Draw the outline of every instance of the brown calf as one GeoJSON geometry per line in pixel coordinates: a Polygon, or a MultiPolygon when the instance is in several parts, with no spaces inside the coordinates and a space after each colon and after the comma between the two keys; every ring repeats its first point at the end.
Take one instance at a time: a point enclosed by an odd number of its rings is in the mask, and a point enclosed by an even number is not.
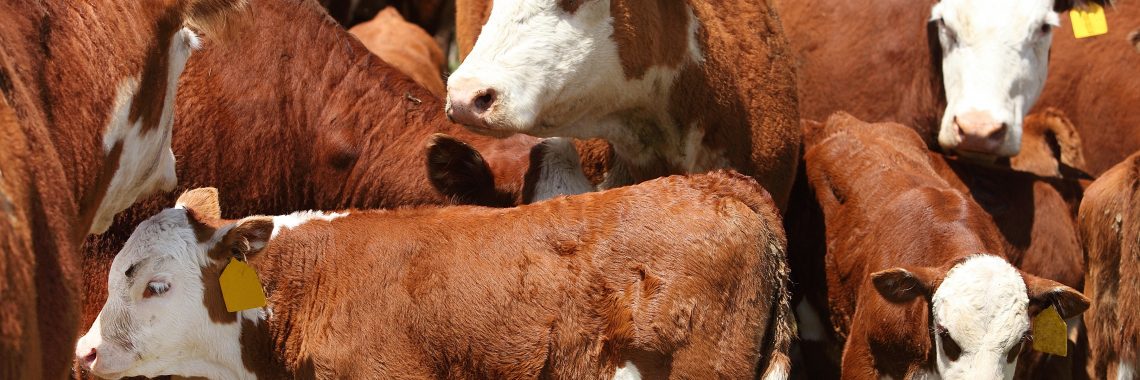
{"type": "Polygon", "coordinates": [[[1088,269],[1084,293],[1093,301],[1084,319],[1088,334],[1090,357],[1087,369],[1089,377],[1095,379],[1136,379],[1140,374],[1140,318],[1140,152],[1107,171],[1089,187],[1080,207],[1079,226],[1088,260],[1088,269]]]}
{"type": "Polygon", "coordinates": [[[438,97],[444,96],[446,92],[441,75],[445,64],[444,53],[433,38],[417,25],[405,21],[393,7],[387,7],[369,21],[352,27],[349,32],[357,37],[371,52],[409,76],[438,97]]]}
{"type": "MultiPolygon", "coordinates": [[[[178,175],[183,189],[212,185],[221,189],[233,215],[278,214],[302,209],[383,208],[461,203],[509,206],[517,203],[529,151],[515,145],[532,146],[535,139],[523,136],[501,141],[473,134],[445,120],[439,99],[373,55],[310,2],[286,2],[275,0],[251,0],[248,7],[257,15],[245,36],[225,45],[210,44],[190,59],[179,89],[172,146],[179,160],[178,175]],[[426,160],[435,132],[447,132],[480,149],[497,180],[482,193],[442,193],[433,188],[433,181],[428,177],[426,160]]],[[[136,224],[170,204],[178,193],[150,198],[123,213],[109,233],[88,239],[82,272],[90,284],[85,290],[84,324],[94,320],[105,295],[105,278],[111,261],[136,224]]]]}
{"type": "Polygon", "coordinates": [[[192,25],[209,40],[221,38],[241,1],[234,0],[187,0],[179,1],[108,1],[95,4],[66,1],[7,1],[0,5],[0,164],[0,302],[0,379],[60,379],[67,375],[69,348],[77,333],[82,282],[79,248],[84,235],[105,231],[113,216],[143,195],[175,186],[174,159],[170,152],[171,117],[178,76],[192,50],[198,45],[198,35],[184,27],[192,25]]]}
{"type": "Polygon", "coordinates": [[[563,198],[506,210],[470,207],[331,213],[306,212],[274,217],[250,217],[235,221],[221,221],[216,194],[203,188],[186,193],[177,205],[141,223],[115,260],[109,277],[112,295],[77,351],[83,363],[99,374],[153,375],[162,374],[239,378],[341,377],[484,378],[753,378],[760,369],[766,378],[782,378],[788,369],[786,351],[794,333],[788,301],[783,237],[777,210],[766,192],[753,180],[735,173],[718,172],[690,177],[670,177],[605,192],[563,198]],[[236,253],[257,270],[269,298],[267,307],[227,313],[217,283],[222,268],[236,253]]]}
{"type": "Polygon", "coordinates": [[[1088,305],[1087,299],[1068,286],[1019,271],[1007,261],[1001,233],[988,214],[968,196],[942,177],[941,163],[928,153],[918,134],[898,124],[866,124],[846,114],[836,114],[824,125],[808,126],[805,131],[805,163],[808,180],[814,189],[826,224],[827,254],[822,263],[826,272],[830,322],[839,338],[846,341],[842,359],[843,378],[901,378],[936,373],[945,378],[1011,378],[1031,317],[1044,308],[1054,305],[1065,319],[1079,315],[1088,305]]]}

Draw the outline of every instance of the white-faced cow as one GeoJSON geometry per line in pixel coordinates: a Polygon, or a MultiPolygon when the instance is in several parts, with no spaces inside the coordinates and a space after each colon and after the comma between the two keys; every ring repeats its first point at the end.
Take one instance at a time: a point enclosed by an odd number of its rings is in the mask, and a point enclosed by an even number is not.
{"type": "MultiPolygon", "coordinates": [[[[731,167],[753,177],[770,190],[779,206],[786,204],[796,164],[799,132],[794,75],[778,15],[766,2],[749,0],[706,1],[592,0],[496,0],[473,50],[448,81],[447,115],[481,133],[499,136],[521,133],[542,137],[603,138],[614,146],[614,161],[601,188],[635,183],[664,175],[731,167]]],[[[581,179],[567,183],[589,183],[581,179]]]]}
{"type": "Polygon", "coordinates": [[[71,347],[77,333],[82,284],[79,247],[85,235],[106,230],[114,215],[143,195],[175,186],[175,159],[170,150],[174,98],[179,76],[192,50],[198,46],[199,36],[219,41],[242,2],[238,0],[116,1],[84,2],[55,0],[47,1],[7,1],[0,5],[0,180],[0,326],[0,377],[15,379],[59,379],[67,375],[71,347]]]}
{"type": "Polygon", "coordinates": [[[170,374],[216,378],[386,378],[399,377],[430,378],[706,378],[785,378],[788,370],[787,349],[795,332],[788,302],[783,235],[777,211],[769,196],[754,180],[729,171],[688,177],[670,177],[605,192],[563,198],[513,209],[462,207],[331,213],[305,212],[273,217],[254,216],[235,221],[221,220],[216,191],[201,188],[182,195],[176,207],[161,212],[139,225],[110,268],[108,301],[88,333],[78,343],[76,354],[83,365],[104,377],[170,374]],[[227,313],[219,283],[219,274],[233,257],[242,258],[258,271],[269,301],[266,307],[227,313]]]}

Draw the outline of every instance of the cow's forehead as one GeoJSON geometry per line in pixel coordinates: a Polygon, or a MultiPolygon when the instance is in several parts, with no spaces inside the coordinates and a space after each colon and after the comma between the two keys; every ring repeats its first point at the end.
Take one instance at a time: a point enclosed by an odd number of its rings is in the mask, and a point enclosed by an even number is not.
{"type": "Polygon", "coordinates": [[[196,238],[187,218],[187,213],[185,209],[172,208],[155,215],[138,225],[113,262],[111,270],[122,274],[132,265],[149,258],[162,259],[155,262],[164,262],[168,259],[174,259],[179,262],[187,262],[201,264],[204,259],[197,250],[191,249],[196,242],[196,238]]]}
{"type": "Polygon", "coordinates": [[[950,331],[959,342],[968,345],[991,341],[1011,344],[1022,335],[1028,327],[1027,305],[1028,299],[1025,283],[1019,272],[1004,259],[990,255],[975,255],[954,266],[947,274],[932,297],[935,322],[950,331]]]}
{"type": "Polygon", "coordinates": [[[1052,2],[1048,0],[943,0],[938,6],[942,17],[945,21],[968,31],[989,32],[1005,29],[1020,29],[1028,25],[1033,25],[1046,21],[1055,21],[1056,13],[1052,11],[1052,2]]]}

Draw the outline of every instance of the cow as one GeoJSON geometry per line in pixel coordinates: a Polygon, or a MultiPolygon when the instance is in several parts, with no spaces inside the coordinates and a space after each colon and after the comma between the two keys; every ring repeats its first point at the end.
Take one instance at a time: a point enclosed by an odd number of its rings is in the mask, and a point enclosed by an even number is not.
{"type": "Polygon", "coordinates": [[[1140,4],[1132,1],[1114,1],[1105,11],[1108,23],[1108,34],[1082,39],[1073,38],[1068,17],[1063,17],[1062,27],[1057,30],[1050,61],[1049,78],[1036,108],[1054,107],[1066,113],[1082,136],[1087,165],[1083,169],[1095,176],[1126,159],[1131,153],[1140,150],[1140,135],[1137,128],[1140,124],[1140,115],[1133,110],[1140,101],[1140,78],[1136,74],[1135,68],[1140,66],[1140,56],[1137,52],[1137,33],[1140,29],[1140,4]]]}
{"type": "Polygon", "coordinates": [[[1084,241],[1084,247],[1088,262],[1084,293],[1093,303],[1084,318],[1090,348],[1087,375],[1094,379],[1134,379],[1140,376],[1140,321],[1136,320],[1140,312],[1140,286],[1137,282],[1140,277],[1140,168],[1140,153],[1136,153],[1107,171],[1089,186],[1079,211],[1079,229],[1084,241]]]}
{"type": "Polygon", "coordinates": [[[640,378],[752,378],[760,371],[766,379],[783,378],[788,370],[787,351],[795,329],[788,304],[784,243],[778,212],[766,191],[750,178],[726,171],[689,177],[673,176],[611,191],[560,198],[507,210],[467,206],[379,211],[307,212],[222,221],[216,191],[201,188],[182,195],[176,204],[141,223],[115,259],[108,280],[111,295],[90,330],[77,344],[76,355],[83,365],[102,377],[170,374],[216,378],[442,378],[640,378]],[[228,313],[219,282],[222,271],[235,256],[257,270],[268,301],[264,307],[228,313]]]}
{"type": "MultiPolygon", "coordinates": [[[[786,203],[797,162],[799,134],[794,74],[779,18],[767,3],[747,0],[663,2],[640,0],[593,1],[507,0],[496,1],[472,51],[448,80],[447,116],[479,133],[502,137],[517,133],[543,137],[602,138],[613,146],[613,160],[601,188],[610,188],[671,174],[698,172],[728,167],[754,177],[769,190],[781,209],[786,203]]],[[[585,184],[581,177],[563,182],[585,184]]],[[[569,193],[592,190],[576,188],[569,193]]]]}
{"type": "Polygon", "coordinates": [[[79,247],[85,235],[106,230],[115,214],[146,194],[171,188],[175,183],[175,159],[170,150],[171,122],[177,81],[187,59],[202,39],[222,40],[240,30],[241,0],[179,0],[175,1],[111,1],[92,4],[63,1],[7,1],[0,8],[0,150],[0,275],[0,377],[11,379],[58,379],[67,376],[71,347],[78,333],[82,282],[79,247]]]}
{"type": "MultiPolygon", "coordinates": [[[[518,204],[529,152],[538,139],[520,135],[504,141],[473,134],[445,119],[439,99],[375,56],[309,1],[248,0],[247,8],[258,17],[249,21],[247,35],[223,45],[207,45],[188,62],[179,90],[172,144],[179,161],[180,190],[211,185],[220,189],[235,215],[278,214],[304,209],[387,208],[464,203],[503,207],[518,204]],[[445,132],[479,149],[485,155],[479,159],[496,178],[481,192],[472,192],[473,185],[454,176],[428,177],[429,167],[448,166],[451,145],[435,134],[445,132]]],[[[135,225],[171,204],[177,192],[145,199],[123,213],[108,233],[86,240],[82,272],[87,281],[82,322],[84,327],[95,319],[106,295],[105,280],[110,264],[135,225]]]]}
{"type": "MultiPolygon", "coordinates": [[[[1069,54],[1083,60],[1088,53],[1076,54],[1067,49],[1053,49],[1053,64],[1049,64],[1051,41],[1067,42],[1073,38],[1068,26],[1068,15],[1059,15],[1075,6],[1104,1],[1058,0],[1011,1],[947,0],[934,2],[829,0],[823,3],[779,0],[775,4],[782,17],[797,61],[802,118],[820,120],[841,109],[863,120],[895,121],[915,128],[930,146],[987,159],[1013,156],[1018,153],[1023,119],[1042,95],[1042,89],[1065,86],[1066,79],[1049,74],[1049,69],[1065,71],[1068,62],[1058,56],[1069,54]]],[[[1065,104],[1075,93],[1069,92],[1055,102],[1043,102],[1074,116],[1079,112],[1065,104]]]]}
{"type": "Polygon", "coordinates": [[[816,196],[826,228],[827,254],[820,264],[824,269],[829,317],[817,323],[832,327],[834,335],[844,342],[841,369],[843,378],[907,378],[932,375],[947,378],[1011,378],[1032,317],[1045,308],[1055,307],[1062,318],[1074,318],[1087,308],[1089,301],[1071,287],[1018,270],[1009,262],[1000,229],[982,207],[942,175],[944,163],[929,153],[917,133],[897,123],[869,124],[839,112],[823,124],[807,123],[805,130],[805,174],[816,196]]]}
{"type": "Polygon", "coordinates": [[[412,77],[416,82],[425,87],[435,96],[440,97],[445,96],[445,89],[442,78],[442,71],[445,65],[445,58],[443,52],[432,37],[417,25],[405,21],[393,7],[387,7],[369,21],[352,27],[348,32],[355,36],[372,52],[404,73],[412,77]]]}

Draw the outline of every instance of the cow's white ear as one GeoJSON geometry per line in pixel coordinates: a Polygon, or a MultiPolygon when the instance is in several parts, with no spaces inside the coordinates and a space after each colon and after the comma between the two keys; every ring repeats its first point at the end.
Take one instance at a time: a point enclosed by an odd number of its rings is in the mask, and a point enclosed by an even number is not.
{"type": "Polygon", "coordinates": [[[218,189],[211,187],[205,187],[189,190],[180,195],[176,202],[176,207],[193,210],[199,215],[206,218],[217,219],[221,218],[218,189]]]}
{"type": "Polygon", "coordinates": [[[1029,299],[1029,315],[1033,316],[1050,306],[1054,306],[1063,319],[1070,319],[1083,313],[1090,305],[1090,300],[1074,289],[1054,281],[1023,273],[1029,299]]]}
{"type": "Polygon", "coordinates": [[[237,257],[253,255],[259,252],[266,246],[270,239],[274,228],[272,217],[258,216],[244,218],[231,227],[226,233],[223,243],[227,245],[232,255],[237,257]]]}
{"type": "Polygon", "coordinates": [[[929,21],[933,21],[938,20],[943,18],[943,3],[938,1],[931,9],[931,15],[929,21]]]}
{"type": "Polygon", "coordinates": [[[920,267],[910,269],[898,268],[888,269],[871,274],[872,282],[879,293],[887,300],[893,302],[906,302],[920,296],[929,296],[933,294],[933,290],[936,286],[935,282],[940,278],[940,272],[935,268],[920,267]]]}

